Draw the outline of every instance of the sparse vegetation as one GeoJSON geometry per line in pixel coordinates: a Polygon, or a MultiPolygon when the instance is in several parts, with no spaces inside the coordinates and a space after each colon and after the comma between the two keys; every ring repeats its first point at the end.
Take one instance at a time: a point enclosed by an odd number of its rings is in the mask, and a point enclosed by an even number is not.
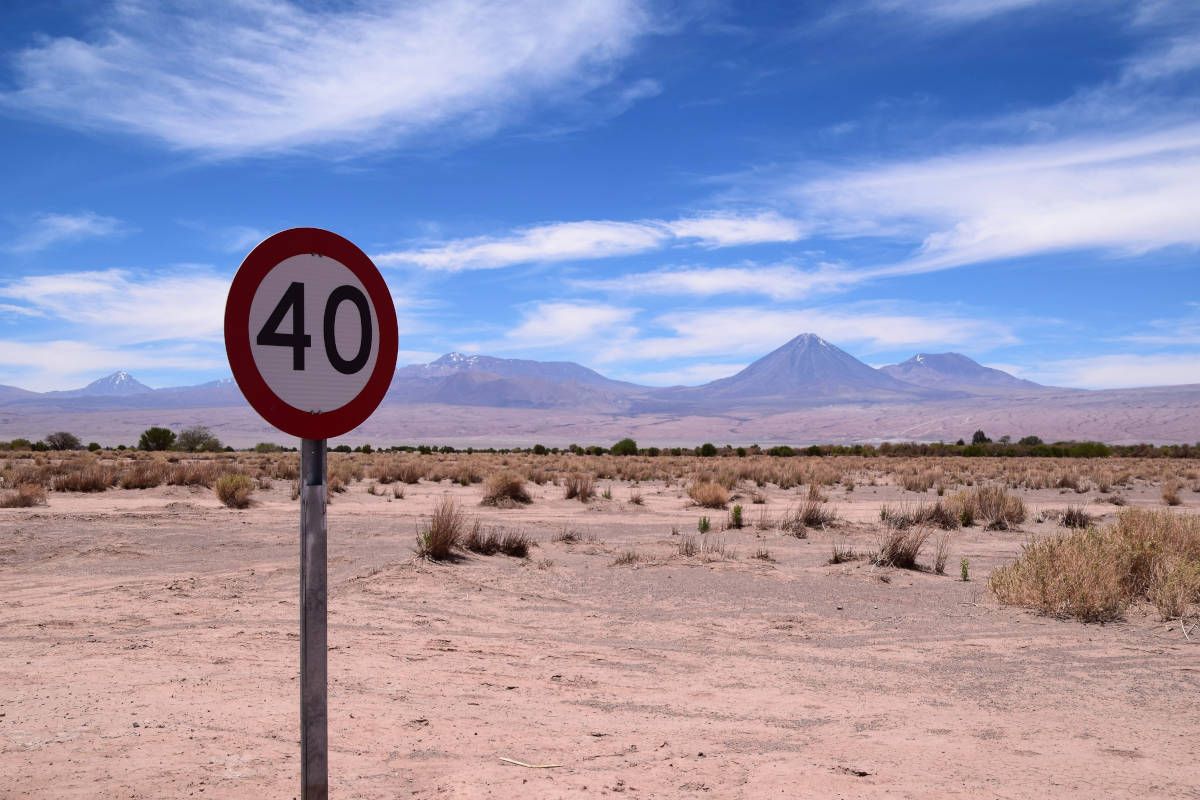
{"type": "Polygon", "coordinates": [[[849,543],[843,539],[836,539],[832,544],[831,556],[827,563],[835,565],[855,560],[860,557],[849,543]]]}
{"type": "Polygon", "coordinates": [[[1120,618],[1131,603],[1143,598],[1156,606],[1164,619],[1182,616],[1190,605],[1200,601],[1200,518],[1161,511],[1129,509],[1121,511],[1116,522],[1101,529],[1087,528],[1031,541],[1014,563],[994,571],[988,584],[1000,602],[1033,608],[1047,614],[1096,623],[1120,618]]]}
{"type": "Polygon", "coordinates": [[[1059,522],[1062,527],[1077,529],[1087,528],[1093,524],[1094,520],[1092,516],[1085,511],[1082,507],[1076,506],[1069,506],[1063,513],[1059,522]]]}
{"type": "Polygon", "coordinates": [[[432,560],[440,561],[454,559],[456,549],[461,546],[466,530],[467,521],[465,516],[451,497],[445,495],[435,506],[429,520],[418,524],[417,543],[417,552],[419,556],[432,560]]]}
{"type": "Polygon", "coordinates": [[[583,503],[589,502],[595,494],[594,477],[590,474],[571,473],[564,480],[564,499],[577,499],[583,503]]]}
{"type": "Polygon", "coordinates": [[[463,538],[462,545],[466,550],[484,555],[499,553],[518,558],[526,558],[533,543],[532,538],[520,531],[515,531],[497,527],[486,527],[477,520],[463,538]]]}
{"type": "Polygon", "coordinates": [[[504,470],[490,474],[486,479],[482,504],[497,507],[512,507],[532,503],[532,498],[526,488],[524,476],[513,470],[504,470]]]}
{"type": "Polygon", "coordinates": [[[877,565],[908,569],[920,569],[918,559],[921,551],[933,532],[932,528],[922,525],[904,529],[885,527],[879,535],[879,545],[871,560],[877,565]]]}
{"type": "Polygon", "coordinates": [[[724,509],[729,500],[729,492],[724,486],[709,480],[693,482],[687,489],[687,493],[694,503],[705,508],[724,509]]]}
{"type": "Polygon", "coordinates": [[[27,508],[46,504],[46,491],[42,486],[35,484],[22,484],[13,489],[0,493],[0,508],[27,508]]]}
{"type": "Polygon", "coordinates": [[[227,507],[237,509],[245,509],[250,505],[251,497],[255,488],[254,481],[247,475],[243,473],[228,473],[219,477],[214,484],[214,491],[219,500],[227,507]]]}

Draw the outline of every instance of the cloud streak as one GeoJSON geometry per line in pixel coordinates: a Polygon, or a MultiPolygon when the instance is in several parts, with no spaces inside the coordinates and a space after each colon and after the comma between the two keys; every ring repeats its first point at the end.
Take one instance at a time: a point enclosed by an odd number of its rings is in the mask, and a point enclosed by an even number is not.
{"type": "Polygon", "coordinates": [[[628,256],[659,250],[672,245],[716,248],[798,241],[805,231],[799,222],[771,211],[762,211],[751,214],[708,214],[671,220],[612,221],[604,220],[561,222],[524,228],[506,236],[459,239],[430,247],[379,253],[372,257],[379,266],[418,266],[429,270],[450,271],[493,269],[528,263],[552,263],[628,256]]]}
{"type": "Polygon", "coordinates": [[[6,247],[10,252],[23,253],[37,252],[62,243],[114,236],[124,232],[124,226],[119,219],[87,211],[75,214],[47,213],[35,216],[20,235],[6,247]]]}
{"type": "Polygon", "coordinates": [[[512,120],[531,104],[564,96],[578,97],[612,80],[615,70],[651,26],[650,14],[635,0],[516,0],[500,3],[465,0],[394,3],[371,0],[346,8],[341,4],[302,5],[284,0],[218,1],[206,4],[165,4],[143,0],[121,0],[90,39],[53,37],[16,54],[16,89],[0,97],[1,104],[71,127],[119,131],[149,137],[173,147],[218,156],[266,153],[324,145],[386,146],[452,123],[458,132],[486,133],[512,120]]]}

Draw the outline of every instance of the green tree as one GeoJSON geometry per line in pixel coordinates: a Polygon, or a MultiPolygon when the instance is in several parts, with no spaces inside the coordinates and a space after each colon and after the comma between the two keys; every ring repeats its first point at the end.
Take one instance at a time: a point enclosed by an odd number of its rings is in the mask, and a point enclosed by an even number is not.
{"type": "Polygon", "coordinates": [[[717,454],[717,450],[714,444],[710,443],[704,443],[699,448],[697,454],[702,457],[715,457],[717,454]]]}
{"type": "Polygon", "coordinates": [[[188,452],[213,452],[221,450],[222,445],[215,435],[205,426],[192,426],[181,431],[175,443],[177,448],[188,452]]]}
{"type": "Polygon", "coordinates": [[[987,437],[983,430],[978,430],[973,434],[972,441],[972,445],[978,445],[990,443],[991,439],[987,437]]]}
{"type": "Polygon", "coordinates": [[[1043,440],[1039,437],[1035,435],[1022,437],[1018,442],[1019,445],[1028,446],[1035,446],[1044,444],[1043,440]]]}
{"type": "Polygon", "coordinates": [[[638,447],[636,441],[627,437],[614,444],[611,449],[611,454],[619,456],[637,455],[638,447]]]}
{"type": "Polygon", "coordinates": [[[150,451],[161,451],[171,449],[177,439],[175,433],[164,427],[153,426],[145,430],[139,438],[138,449],[150,451]]]}
{"type": "Polygon", "coordinates": [[[59,431],[47,435],[44,440],[48,448],[52,450],[79,450],[82,446],[81,440],[73,434],[65,431],[59,431]]]}

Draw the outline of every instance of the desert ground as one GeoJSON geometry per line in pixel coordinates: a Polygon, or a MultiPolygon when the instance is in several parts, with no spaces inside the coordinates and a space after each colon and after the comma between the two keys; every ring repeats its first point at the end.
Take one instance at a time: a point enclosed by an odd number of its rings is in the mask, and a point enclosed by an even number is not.
{"type": "MultiPolygon", "coordinates": [[[[1164,508],[1163,487],[1175,485],[1180,516],[1200,511],[1200,465],[1168,459],[677,459],[549,457],[542,468],[533,457],[405,457],[421,474],[396,479],[383,456],[332,457],[329,515],[330,795],[342,798],[783,797],[1200,798],[1200,631],[1138,602],[1107,624],[1084,623],[998,603],[987,580],[1032,538],[1059,535],[1061,512],[1075,506],[1104,527],[1126,508],[1164,508]],[[882,506],[908,509],[983,483],[1002,483],[1027,507],[1026,521],[1004,530],[964,527],[936,533],[919,557],[921,569],[897,569],[862,557],[880,546],[882,506]],[[446,496],[483,528],[524,533],[532,543],[526,558],[462,552],[451,562],[417,555],[416,533],[446,496]],[[481,506],[487,474],[504,468],[527,475],[531,504],[481,506]],[[790,531],[780,521],[813,495],[836,520],[790,531]],[[697,507],[687,490],[703,477],[732,486],[725,509],[697,507]],[[563,496],[568,473],[593,476],[596,495],[586,502],[563,496]],[[936,538],[944,538],[946,573],[932,571],[936,538]],[[744,511],[745,527],[727,528],[735,503],[744,511]],[[835,545],[859,557],[831,565],[835,545]]],[[[161,476],[198,466],[179,456],[72,456],[72,467],[162,469],[158,482],[109,476],[106,491],[71,492],[52,454],[5,462],[5,481],[48,485],[43,504],[0,511],[0,798],[290,798],[298,795],[298,521],[293,454],[238,454],[200,461],[253,475],[257,485],[245,510],[222,506],[205,476],[170,486],[161,476]]]]}

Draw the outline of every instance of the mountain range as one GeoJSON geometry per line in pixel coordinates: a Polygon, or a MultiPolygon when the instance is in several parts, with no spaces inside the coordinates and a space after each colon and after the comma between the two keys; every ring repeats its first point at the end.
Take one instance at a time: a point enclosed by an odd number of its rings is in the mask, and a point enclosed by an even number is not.
{"type": "MultiPolygon", "coordinates": [[[[546,362],[449,353],[429,363],[408,365],[397,369],[385,402],[395,404],[434,404],[512,408],[574,409],[624,413],[673,413],[743,409],[782,411],[816,405],[934,400],[1044,391],[1048,388],[984,366],[959,353],[919,354],[900,364],[875,369],[813,333],[801,334],[733,375],[698,386],[650,387],[608,378],[593,370],[573,362],[546,362]]],[[[37,393],[9,386],[0,386],[0,407],[53,405],[64,409],[173,408],[239,405],[244,401],[231,378],[185,387],[153,389],[121,370],[78,389],[37,393]]]]}
{"type": "MultiPolygon", "coordinates": [[[[959,353],[920,353],[900,363],[874,368],[813,333],[801,334],[733,375],[696,386],[652,387],[612,379],[574,362],[546,362],[449,353],[429,363],[399,367],[383,405],[363,428],[378,437],[412,436],[485,445],[512,442],[603,439],[600,430],[642,430],[662,443],[744,435],[750,441],[859,441],[958,438],[986,422],[1009,433],[1131,441],[1195,441],[1200,438],[1200,385],[1095,391],[1044,386],[983,365],[959,353]]],[[[174,426],[199,423],[226,427],[222,439],[232,443],[262,441],[271,431],[252,413],[232,378],[190,386],[153,389],[123,370],[73,390],[41,393],[0,385],[0,436],[44,436],[45,431],[89,424],[107,430],[136,432],[149,421],[174,426]]]]}

